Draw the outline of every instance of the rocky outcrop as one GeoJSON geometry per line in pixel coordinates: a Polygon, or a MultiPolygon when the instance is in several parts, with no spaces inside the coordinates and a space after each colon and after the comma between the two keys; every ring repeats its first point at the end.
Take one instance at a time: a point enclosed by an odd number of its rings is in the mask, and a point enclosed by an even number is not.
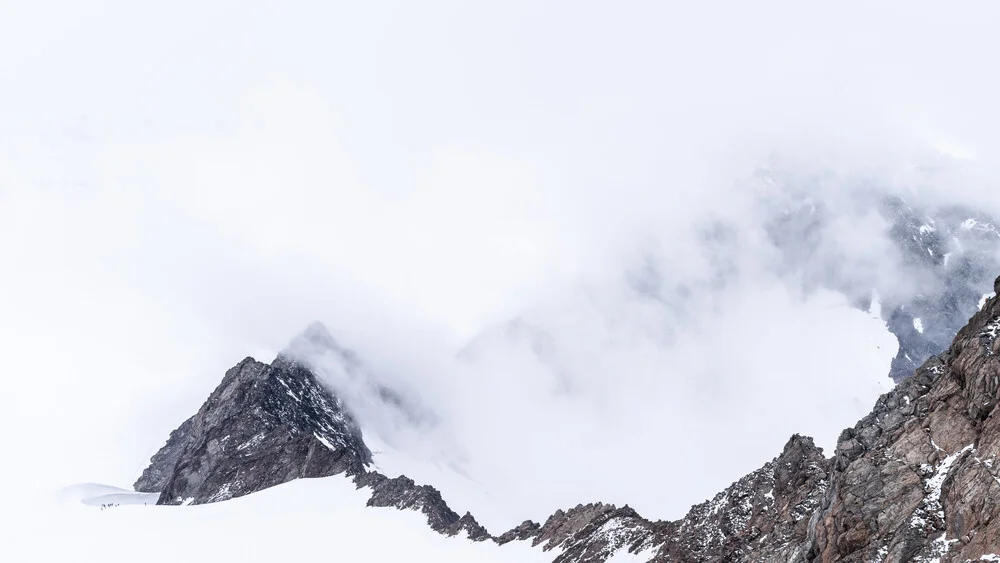
{"type": "MultiPolygon", "coordinates": [[[[372,455],[363,440],[361,431],[344,404],[299,357],[304,348],[312,347],[306,357],[316,357],[316,349],[333,350],[352,359],[350,352],[339,349],[322,326],[314,323],[270,365],[247,358],[231,368],[198,412],[172,432],[165,446],[158,451],[133,487],[140,492],[160,492],[158,504],[199,504],[226,500],[259,491],[297,478],[322,477],[343,474],[353,479],[358,487],[372,490],[368,505],[422,511],[433,530],[449,535],[464,533],[476,542],[492,538],[469,512],[462,516],[451,510],[434,487],[418,485],[404,475],[392,479],[369,469],[372,455]]],[[[379,388],[380,396],[398,407],[403,400],[387,388],[379,388]]]]}
{"type": "Polygon", "coordinates": [[[159,504],[203,503],[229,499],[254,492],[300,477],[320,477],[342,473],[361,474],[371,461],[371,454],[363,441],[358,426],[334,395],[325,389],[311,372],[288,358],[281,357],[271,366],[248,357],[228,371],[220,384],[197,413],[173,433],[165,446],[154,457],[135,485],[136,490],[161,493],[159,504]]]}
{"type": "Polygon", "coordinates": [[[1000,505],[996,500],[1000,490],[1000,471],[995,467],[1000,449],[1000,418],[994,415],[1000,379],[997,336],[1000,325],[1000,300],[993,299],[961,330],[946,353],[927,362],[912,379],[881,398],[871,414],[841,436],[835,458],[836,478],[815,518],[815,528],[809,538],[810,558],[820,561],[958,561],[977,560],[1000,552],[1000,505]]]}
{"type": "Polygon", "coordinates": [[[191,430],[194,424],[195,416],[192,416],[171,433],[166,444],[158,451],[154,455],[150,461],[150,465],[145,469],[134,485],[134,489],[138,492],[147,493],[158,493],[164,490],[167,482],[170,478],[181,457],[190,445],[192,438],[191,430]]]}
{"type": "Polygon", "coordinates": [[[373,491],[366,505],[376,507],[391,507],[419,511],[425,515],[429,526],[435,531],[448,535],[456,535],[462,532],[475,541],[484,541],[492,537],[467,511],[461,518],[445,503],[439,491],[430,486],[417,484],[406,476],[401,476],[391,479],[377,472],[368,472],[355,477],[354,482],[359,487],[369,487],[373,491]]]}
{"type": "Polygon", "coordinates": [[[629,507],[620,508],[599,503],[578,506],[567,511],[557,511],[542,525],[529,521],[498,537],[498,543],[530,539],[535,546],[560,552],[553,561],[560,563],[604,562],[617,553],[645,554],[646,560],[671,562],[744,561],[750,562],[802,560],[807,550],[806,542],[811,519],[829,486],[831,460],[826,459],[810,438],[795,435],[789,440],[780,456],[730,486],[711,500],[693,507],[682,520],[671,522],[646,520],[629,507]]]}
{"type": "Polygon", "coordinates": [[[628,506],[619,508],[611,504],[595,503],[575,507],[566,511],[558,510],[541,525],[528,520],[494,539],[501,545],[514,541],[531,541],[533,546],[537,546],[546,551],[555,551],[559,554],[553,560],[557,563],[566,563],[576,561],[605,561],[617,552],[624,550],[634,553],[651,550],[656,547],[666,523],[647,521],[628,506]]]}
{"type": "Polygon", "coordinates": [[[696,506],[681,520],[670,525],[657,560],[690,562],[701,561],[792,561],[801,556],[804,550],[802,543],[807,534],[811,516],[819,505],[830,482],[830,463],[810,438],[795,435],[787,442],[781,455],[735,483],[709,501],[696,506]]]}

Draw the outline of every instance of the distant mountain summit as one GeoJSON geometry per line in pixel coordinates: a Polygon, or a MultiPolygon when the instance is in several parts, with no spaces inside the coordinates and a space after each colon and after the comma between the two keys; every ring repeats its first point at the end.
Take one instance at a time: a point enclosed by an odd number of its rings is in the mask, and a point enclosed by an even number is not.
{"type": "Polygon", "coordinates": [[[161,492],[160,504],[202,503],[225,500],[254,492],[300,477],[321,477],[343,473],[360,475],[371,462],[371,453],[363,441],[359,427],[340,401],[320,384],[313,373],[283,354],[270,366],[248,357],[228,371],[220,384],[198,412],[172,433],[167,443],[154,457],[135,485],[137,492],[161,492]]]}

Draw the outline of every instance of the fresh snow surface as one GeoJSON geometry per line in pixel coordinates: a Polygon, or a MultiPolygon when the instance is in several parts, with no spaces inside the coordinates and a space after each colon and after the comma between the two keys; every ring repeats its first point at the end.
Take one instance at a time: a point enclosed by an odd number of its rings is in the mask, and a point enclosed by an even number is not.
{"type": "Polygon", "coordinates": [[[920,318],[914,318],[913,323],[914,329],[918,331],[921,335],[924,331],[924,329],[922,321],[920,318]]]}
{"type": "Polygon", "coordinates": [[[119,505],[133,504],[150,506],[155,505],[159,497],[159,493],[139,493],[129,490],[100,484],[86,483],[64,488],[57,496],[63,502],[77,501],[85,505],[97,507],[105,505],[119,505]]]}
{"type": "Polygon", "coordinates": [[[350,480],[341,477],[301,479],[248,496],[213,504],[182,507],[142,505],[147,496],[98,485],[82,485],[63,490],[55,499],[40,499],[26,507],[4,504],[6,531],[11,533],[3,548],[8,561],[30,561],[173,562],[180,561],[284,561],[325,559],[353,561],[392,561],[407,560],[463,563],[470,562],[548,562],[555,556],[520,541],[501,547],[491,543],[476,543],[461,537],[448,538],[431,531],[419,512],[365,507],[368,490],[357,490],[350,480]],[[90,505],[96,495],[136,496],[134,500],[105,510],[90,505]]]}

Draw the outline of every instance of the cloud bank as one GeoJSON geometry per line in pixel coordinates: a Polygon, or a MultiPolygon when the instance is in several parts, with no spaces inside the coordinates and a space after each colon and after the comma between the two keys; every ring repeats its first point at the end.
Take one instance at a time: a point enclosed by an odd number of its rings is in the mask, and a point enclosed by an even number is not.
{"type": "MultiPolygon", "coordinates": [[[[773,456],[792,432],[812,433],[826,447],[883,391],[894,342],[878,321],[850,306],[852,300],[787,272],[765,226],[790,192],[825,202],[834,219],[822,242],[858,270],[845,273],[905,291],[921,291],[887,247],[885,222],[855,195],[861,188],[1000,212],[994,193],[998,83],[985,69],[997,48],[989,2],[963,8],[916,4],[817,8],[784,1],[717,7],[657,3],[513,2],[490,8],[453,2],[316,7],[305,3],[215,3],[210,9],[181,2],[166,12],[108,0],[85,12],[72,4],[7,7],[0,20],[0,91],[7,111],[0,116],[0,257],[9,269],[0,281],[0,334],[16,384],[4,424],[29,424],[57,440],[71,466],[53,463],[28,480],[37,486],[91,479],[125,484],[139,461],[202,401],[227,368],[246,355],[271,356],[312,320],[320,320],[386,384],[403,389],[440,418],[434,429],[415,433],[383,424],[381,438],[409,457],[438,463],[467,475],[441,486],[488,524],[508,524],[588,499],[630,504],[652,517],[673,517],[773,456]]],[[[32,438],[14,442],[36,452],[32,438]]]]}

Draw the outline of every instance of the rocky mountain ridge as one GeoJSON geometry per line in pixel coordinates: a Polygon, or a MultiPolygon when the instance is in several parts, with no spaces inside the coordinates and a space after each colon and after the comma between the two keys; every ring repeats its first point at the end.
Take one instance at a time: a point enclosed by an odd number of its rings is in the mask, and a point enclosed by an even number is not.
{"type": "Polygon", "coordinates": [[[870,414],[840,435],[834,455],[827,459],[809,437],[792,436],[779,456],[673,522],[647,520],[630,508],[596,503],[556,512],[541,524],[529,521],[494,537],[469,514],[459,517],[430,485],[418,485],[404,476],[390,478],[368,469],[371,457],[353,420],[337,399],[308,369],[282,356],[270,367],[248,358],[232,369],[199,412],[177,429],[135,486],[140,490],[161,489],[160,503],[213,502],[253,492],[294,478],[344,474],[373,492],[368,504],[422,511],[433,530],[450,535],[464,533],[474,540],[504,543],[524,540],[552,553],[555,562],[603,562],[623,550],[657,562],[807,562],[1000,561],[1000,415],[993,415],[1000,393],[1000,299],[992,298],[974,315],[945,352],[933,357],[878,401],[870,414]]]}

